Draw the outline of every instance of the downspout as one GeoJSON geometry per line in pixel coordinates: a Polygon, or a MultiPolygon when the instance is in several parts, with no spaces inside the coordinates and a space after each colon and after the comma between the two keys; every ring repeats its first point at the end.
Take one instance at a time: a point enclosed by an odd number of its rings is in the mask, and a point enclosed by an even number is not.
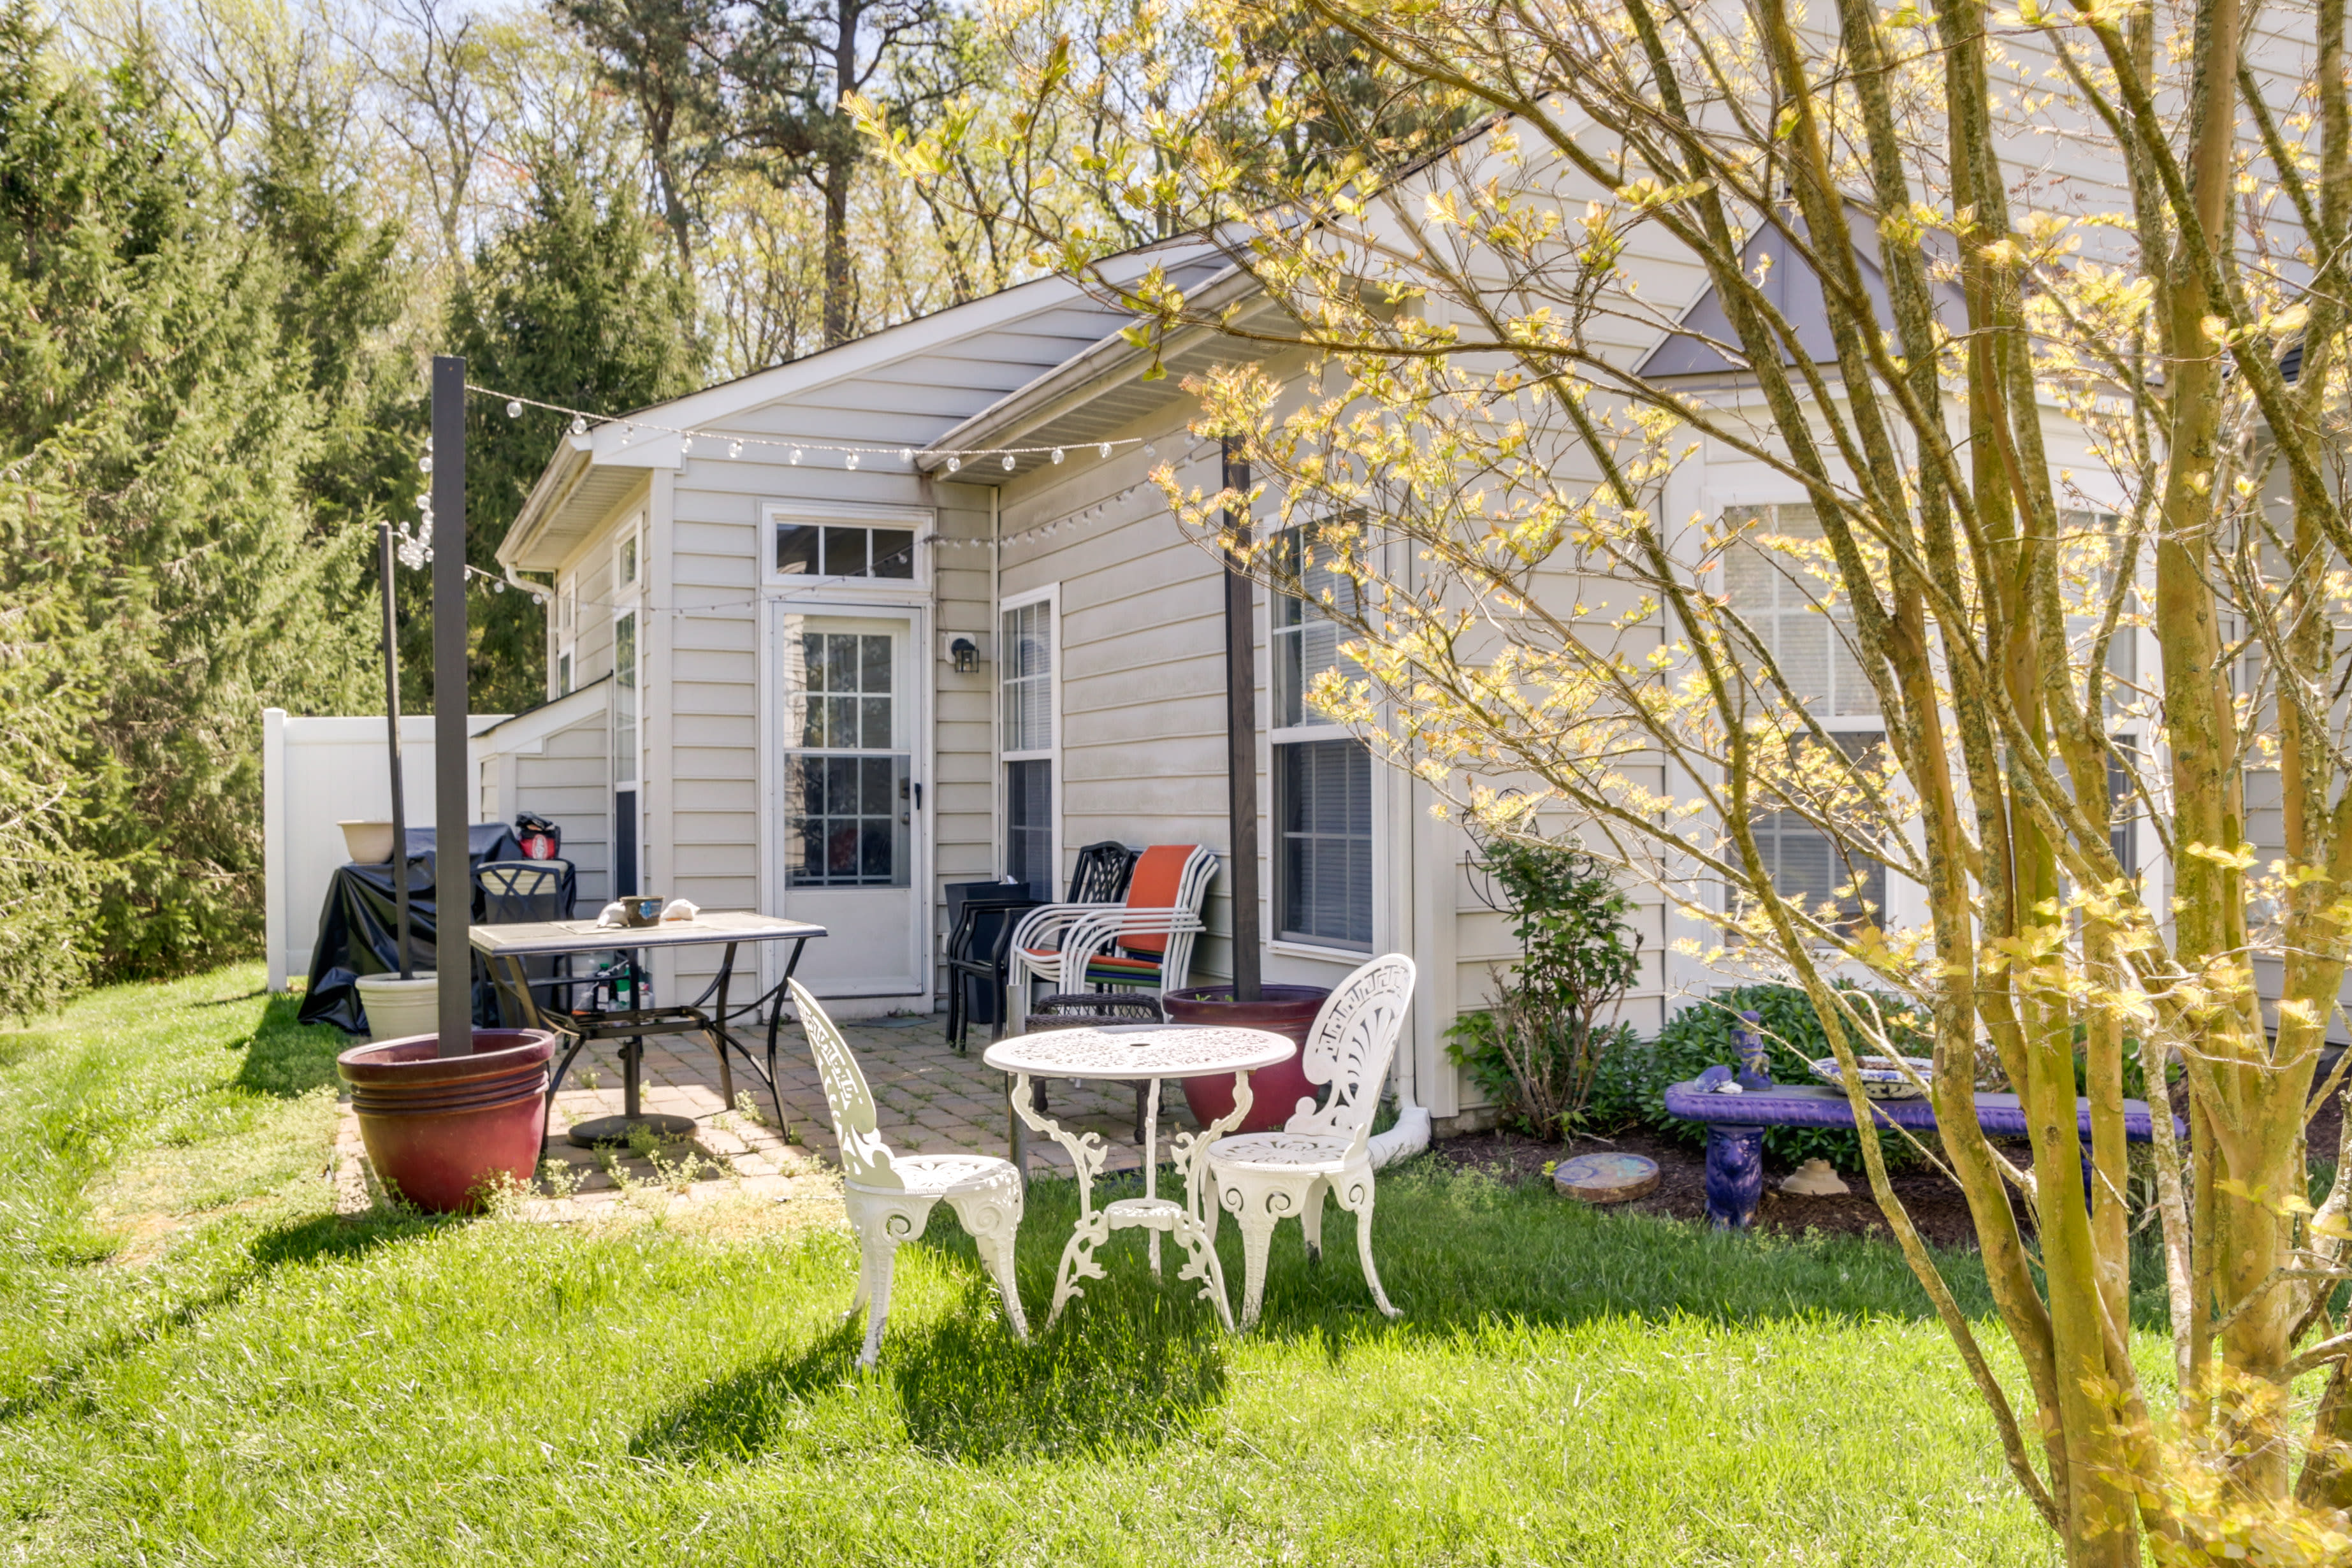
{"type": "MultiPolygon", "coordinates": [[[[989,695],[992,721],[992,823],[990,858],[993,865],[1000,847],[1005,845],[1005,780],[1002,759],[1003,742],[1002,660],[1006,650],[996,646],[997,660],[991,661],[999,689],[989,695]]],[[[990,486],[991,500],[989,628],[984,646],[994,647],[1002,638],[1001,590],[1001,487],[990,486]]]]}
{"type": "MultiPolygon", "coordinates": [[[[1375,1170],[1401,1162],[1424,1151],[1431,1142],[1433,1124],[1430,1111],[1417,1101],[1417,1044],[1409,1027],[1391,1063],[1399,1115],[1392,1128],[1370,1139],[1367,1152],[1375,1170]]],[[[1402,896],[1391,905],[1402,909],[1406,939],[1401,945],[1409,952],[1418,949],[1418,873],[1421,858],[1420,831],[1423,814],[1415,809],[1412,795],[1418,781],[1407,772],[1399,785],[1405,792],[1402,814],[1405,826],[1394,877],[1402,896]]],[[[1412,558],[1408,552],[1404,570],[1410,586],[1412,571],[1412,558]]],[[[1393,721],[1392,703],[1384,718],[1393,721]]]]}

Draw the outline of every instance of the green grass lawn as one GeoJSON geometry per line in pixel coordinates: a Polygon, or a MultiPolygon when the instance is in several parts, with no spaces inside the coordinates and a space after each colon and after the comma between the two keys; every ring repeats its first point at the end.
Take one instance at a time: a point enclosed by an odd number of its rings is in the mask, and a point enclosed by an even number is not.
{"type": "MultiPolygon", "coordinates": [[[[1774,1240],[1602,1214],[1422,1162],[1381,1177],[1378,1247],[1401,1323],[1370,1311],[1347,1215],[1332,1213],[1326,1265],[1309,1269],[1293,1226],[1279,1238],[1261,1331],[1228,1339],[1204,1304],[1151,1283],[1123,1239],[1108,1251],[1113,1274],[1031,1346],[1008,1340],[971,1249],[942,1206],[925,1241],[901,1252],[891,1332],[877,1371],[856,1370],[856,1328],[842,1324],[856,1253],[830,1200],[717,1208],[690,1222],[644,1211],[593,1226],[334,1215],[330,1183],[335,1034],[300,1029],[244,965],[168,985],[112,988],[33,1028],[0,1033],[0,1563],[1672,1563],[2051,1564],[2059,1552],[2013,1489],[1954,1354],[1893,1248],[1854,1240],[1774,1240]]],[[[1075,1194],[1041,1182],[1022,1234],[1024,1293],[1041,1320],[1075,1194]]],[[[1982,1289],[1964,1259],[1953,1270],[1973,1311],[1982,1289]]]]}

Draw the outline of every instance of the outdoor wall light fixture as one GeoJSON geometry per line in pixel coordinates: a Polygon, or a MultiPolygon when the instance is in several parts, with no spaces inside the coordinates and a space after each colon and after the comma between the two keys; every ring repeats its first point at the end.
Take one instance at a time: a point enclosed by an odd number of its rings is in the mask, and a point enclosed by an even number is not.
{"type": "Polygon", "coordinates": [[[976,672],[979,660],[979,650],[976,644],[968,637],[958,637],[951,641],[949,649],[954,671],[961,675],[976,672]]]}

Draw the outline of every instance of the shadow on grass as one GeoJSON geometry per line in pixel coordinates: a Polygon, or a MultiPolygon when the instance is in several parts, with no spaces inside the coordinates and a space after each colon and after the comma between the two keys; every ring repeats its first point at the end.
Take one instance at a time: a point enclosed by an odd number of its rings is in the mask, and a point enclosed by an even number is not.
{"type": "MultiPolygon", "coordinates": [[[[746,1366],[653,1419],[633,1437],[629,1451],[641,1457],[676,1462],[741,1462],[772,1456],[811,1405],[870,1376],[888,1380],[908,1444],[939,1457],[962,1462],[1149,1448],[1190,1430],[1225,1394],[1227,1347],[1211,1309],[1190,1300],[1191,1286],[1163,1290],[1119,1279],[1093,1282],[1054,1331],[1017,1342],[1005,1324],[994,1289],[961,1236],[937,1249],[959,1278],[956,1303],[919,1323],[895,1313],[875,1373],[862,1373],[855,1363],[866,1332],[862,1311],[797,1347],[746,1366]]],[[[1031,1279],[1024,1298],[1041,1321],[1048,1289],[1031,1279]]]]}
{"type": "Polygon", "coordinates": [[[0,1426],[70,1401],[89,1378],[162,1338],[191,1329],[211,1315],[229,1308],[281,1268],[315,1262],[354,1259],[393,1244],[425,1237],[460,1221],[378,1211],[358,1215],[319,1215],[260,1232],[243,1247],[244,1257],[204,1289],[131,1321],[119,1324],[79,1353],[34,1378],[32,1392],[12,1400],[0,1396],[0,1426]]]}
{"type": "Polygon", "coordinates": [[[336,1057],[350,1043],[340,1030],[327,1025],[303,1026],[296,1020],[301,998],[294,994],[271,994],[252,1036],[230,1047],[243,1047],[244,1059],[234,1081],[237,1087],[273,1097],[292,1099],[337,1081],[336,1057]]]}

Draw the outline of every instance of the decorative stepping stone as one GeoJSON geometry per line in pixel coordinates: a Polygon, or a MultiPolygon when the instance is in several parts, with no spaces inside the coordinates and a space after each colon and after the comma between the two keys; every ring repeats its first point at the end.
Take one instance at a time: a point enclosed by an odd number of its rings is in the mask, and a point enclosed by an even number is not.
{"type": "Polygon", "coordinates": [[[1661,1177],[1656,1163],[1643,1156],[1619,1152],[1601,1152],[1579,1155],[1558,1164],[1552,1175],[1559,1193],[1591,1205],[1604,1205],[1635,1200],[1656,1189],[1661,1177]]]}

